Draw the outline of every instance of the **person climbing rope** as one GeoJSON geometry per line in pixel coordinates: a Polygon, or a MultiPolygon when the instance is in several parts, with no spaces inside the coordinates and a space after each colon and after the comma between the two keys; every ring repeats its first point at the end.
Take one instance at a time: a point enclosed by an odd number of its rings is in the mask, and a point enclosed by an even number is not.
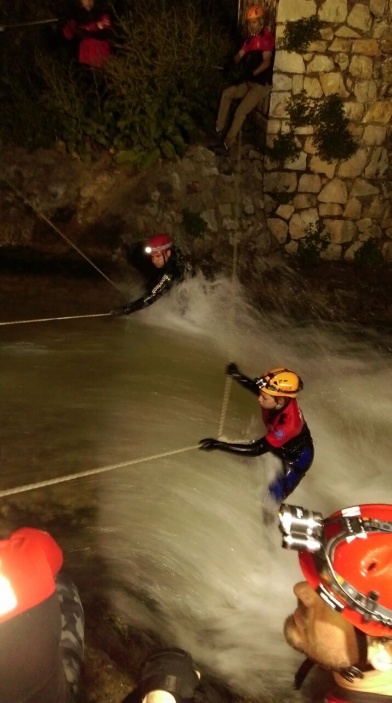
{"type": "Polygon", "coordinates": [[[272,83],[275,41],[272,35],[264,25],[264,7],[258,4],[249,6],[246,15],[248,30],[248,34],[242,46],[233,58],[234,63],[244,62],[244,69],[245,77],[239,84],[230,86],[223,91],[220,102],[216,124],[216,133],[221,136],[224,131],[231,104],[234,99],[240,99],[241,101],[236,109],[232,123],[226,135],[223,143],[226,150],[231,148],[248,114],[265,98],[271,93],[272,83]]]}
{"type": "Polygon", "coordinates": [[[296,400],[297,395],[303,388],[303,382],[296,373],[284,368],[276,368],[253,380],[241,373],[235,363],[230,363],[225,371],[242,386],[258,396],[262,412],[262,417],[267,429],[266,435],[259,439],[248,443],[231,443],[212,438],[200,439],[200,449],[209,451],[216,449],[246,456],[260,456],[270,451],[282,461],[282,470],[268,486],[268,493],[274,501],[280,503],[292,493],[313,463],[314,453],[312,437],[296,400]]]}
{"type": "Polygon", "coordinates": [[[171,236],[164,233],[157,233],[150,237],[144,250],[145,253],[151,257],[151,262],[156,270],[146,285],[147,290],[145,294],[136,300],[121,307],[112,310],[111,314],[115,316],[122,315],[126,315],[140,310],[149,306],[158,300],[161,296],[169,291],[175,283],[181,282],[184,278],[185,272],[187,268],[179,249],[174,246],[171,236]]]}

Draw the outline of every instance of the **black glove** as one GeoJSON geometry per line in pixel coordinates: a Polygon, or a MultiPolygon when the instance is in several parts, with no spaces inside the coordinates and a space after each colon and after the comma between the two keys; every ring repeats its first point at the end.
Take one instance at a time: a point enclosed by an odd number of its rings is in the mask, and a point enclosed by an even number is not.
{"type": "Polygon", "coordinates": [[[116,316],[127,315],[139,309],[139,308],[136,304],[136,302],[134,302],[112,310],[110,315],[116,316]]]}
{"type": "Polygon", "coordinates": [[[221,442],[219,440],[212,438],[205,438],[199,441],[200,446],[199,448],[203,450],[210,451],[216,449],[217,449],[221,446],[221,442]]]}
{"type": "Polygon", "coordinates": [[[127,313],[124,312],[124,307],[120,307],[118,308],[113,309],[110,311],[110,315],[115,316],[121,316],[127,313]]]}
{"type": "Polygon", "coordinates": [[[239,370],[237,366],[234,362],[232,362],[228,364],[226,368],[226,374],[229,376],[237,376],[241,375],[239,370]]]}

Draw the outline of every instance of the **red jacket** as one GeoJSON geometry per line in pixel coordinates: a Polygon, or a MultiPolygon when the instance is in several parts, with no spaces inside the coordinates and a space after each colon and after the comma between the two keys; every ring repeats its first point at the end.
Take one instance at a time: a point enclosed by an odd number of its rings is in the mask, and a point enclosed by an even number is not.
{"type": "Polygon", "coordinates": [[[281,447],[295,437],[300,435],[305,425],[303,414],[295,399],[290,399],[286,406],[278,411],[272,411],[262,408],[262,417],[267,430],[265,438],[273,447],[281,447]]]}
{"type": "Polygon", "coordinates": [[[66,39],[71,40],[75,38],[80,37],[78,57],[80,63],[94,67],[102,67],[110,55],[111,51],[108,37],[111,30],[111,20],[108,13],[102,12],[95,16],[91,12],[82,17],[82,21],[78,21],[74,19],[69,20],[65,25],[63,29],[63,34],[66,39]]]}

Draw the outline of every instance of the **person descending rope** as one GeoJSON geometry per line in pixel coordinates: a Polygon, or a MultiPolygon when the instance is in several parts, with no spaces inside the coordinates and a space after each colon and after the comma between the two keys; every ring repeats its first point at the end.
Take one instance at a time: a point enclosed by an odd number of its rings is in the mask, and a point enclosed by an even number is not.
{"type": "Polygon", "coordinates": [[[302,381],[296,373],[284,368],[276,368],[253,380],[241,373],[235,363],[230,363],[226,370],[227,374],[258,397],[262,412],[262,417],[267,429],[267,434],[260,439],[247,443],[231,443],[212,438],[205,438],[200,441],[200,449],[207,451],[217,449],[245,456],[260,456],[270,451],[282,461],[282,472],[269,484],[268,491],[273,500],[280,503],[292,493],[312,464],[314,453],[312,437],[295,398],[303,387],[302,381]]]}
{"type": "Polygon", "coordinates": [[[140,310],[149,306],[170,290],[174,284],[182,281],[187,267],[183,259],[182,254],[179,249],[174,246],[172,239],[168,234],[162,233],[157,233],[150,237],[143,251],[151,257],[151,262],[156,270],[146,285],[147,291],[145,295],[132,302],[111,311],[111,315],[126,315],[140,310]]]}
{"type": "Polygon", "coordinates": [[[216,131],[219,136],[223,133],[232,101],[236,99],[241,100],[235,112],[232,124],[224,139],[224,146],[226,150],[230,149],[236,138],[248,114],[265,98],[269,95],[272,89],[272,83],[275,41],[268,29],[264,27],[264,9],[262,5],[251,5],[247,10],[246,16],[249,33],[240,49],[233,58],[234,63],[245,62],[245,78],[237,85],[231,85],[223,91],[219,107],[216,124],[216,131]]]}

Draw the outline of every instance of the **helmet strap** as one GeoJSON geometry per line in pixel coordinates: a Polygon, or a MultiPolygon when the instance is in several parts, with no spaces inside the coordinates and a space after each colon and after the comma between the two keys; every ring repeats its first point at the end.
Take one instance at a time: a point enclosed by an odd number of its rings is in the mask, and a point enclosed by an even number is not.
{"type": "Polygon", "coordinates": [[[353,682],[355,678],[363,678],[363,672],[369,669],[369,666],[367,662],[367,655],[368,651],[366,634],[354,626],[354,628],[358,650],[358,659],[357,664],[339,670],[338,673],[346,680],[351,683],[353,682]]]}
{"type": "MultiPolygon", "coordinates": [[[[363,678],[363,672],[368,669],[367,658],[367,638],[365,634],[357,628],[354,627],[358,650],[358,659],[357,664],[338,670],[338,673],[345,679],[350,682],[353,682],[355,678],[363,678]]],[[[302,663],[298,669],[294,678],[294,689],[299,690],[307,676],[316,663],[311,658],[307,657],[302,663]]]]}

